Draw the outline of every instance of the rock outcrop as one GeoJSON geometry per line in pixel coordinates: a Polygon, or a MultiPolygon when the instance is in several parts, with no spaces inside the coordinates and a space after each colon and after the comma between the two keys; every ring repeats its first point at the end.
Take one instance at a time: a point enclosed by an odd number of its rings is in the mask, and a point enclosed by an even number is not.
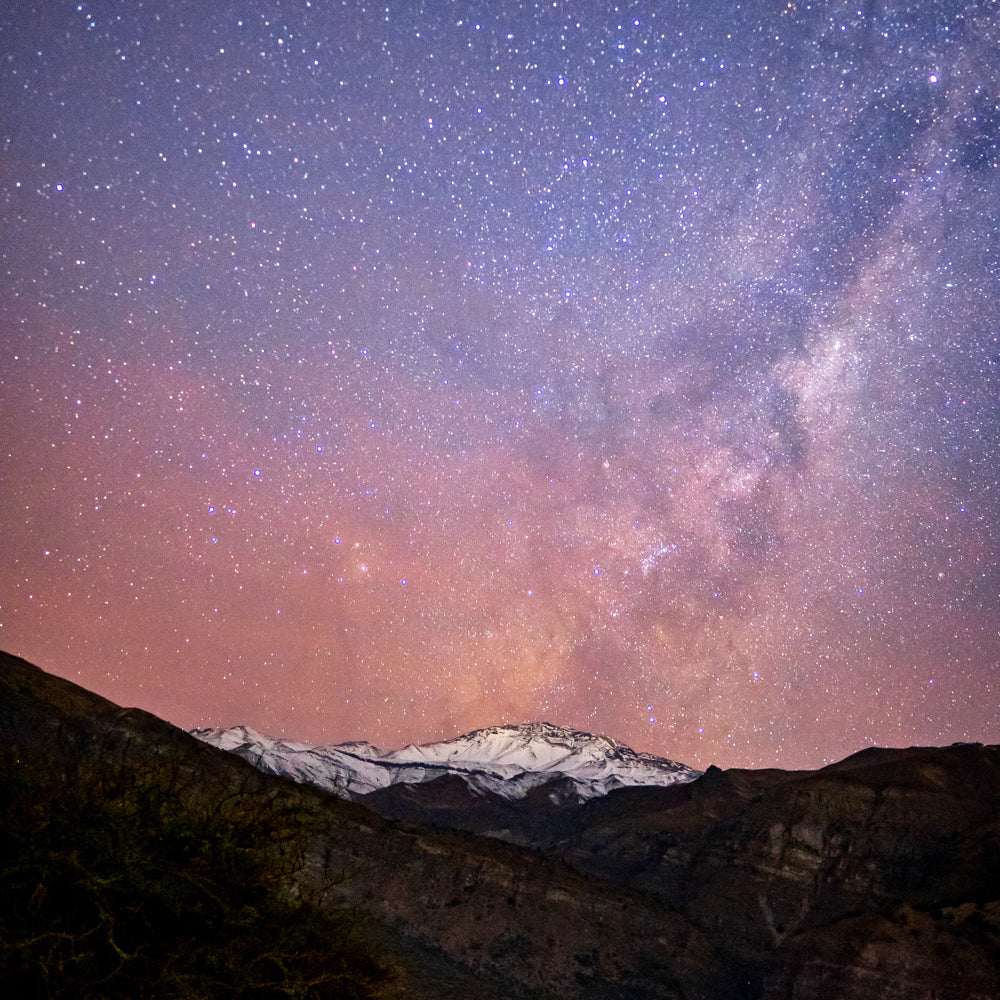
{"type": "Polygon", "coordinates": [[[699,782],[667,789],[634,789],[617,792],[585,809],[575,833],[549,848],[576,867],[609,882],[657,896],[694,923],[733,962],[752,970],[756,995],[767,998],[929,997],[963,1000],[1000,996],[1000,746],[957,745],[945,748],[869,749],[816,772],[709,770],[699,782]]]}

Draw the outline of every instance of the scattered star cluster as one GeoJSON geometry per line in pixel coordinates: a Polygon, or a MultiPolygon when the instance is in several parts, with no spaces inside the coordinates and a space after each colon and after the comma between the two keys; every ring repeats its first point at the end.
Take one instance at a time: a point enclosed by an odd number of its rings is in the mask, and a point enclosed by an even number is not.
{"type": "Polygon", "coordinates": [[[419,4],[410,0],[128,0],[22,0],[0,12],[0,540],[0,645],[123,703],[140,705],[182,726],[242,724],[315,744],[365,738],[385,746],[443,738],[479,726],[541,718],[608,735],[694,765],[815,767],[870,744],[1000,742],[1000,5],[990,0],[803,2],[479,0],[419,4]]]}

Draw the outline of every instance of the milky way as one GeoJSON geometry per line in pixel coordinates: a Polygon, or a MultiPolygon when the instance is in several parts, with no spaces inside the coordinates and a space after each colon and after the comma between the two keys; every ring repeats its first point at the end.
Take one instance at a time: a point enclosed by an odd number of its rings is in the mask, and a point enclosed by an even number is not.
{"type": "Polygon", "coordinates": [[[867,745],[1000,740],[1000,11],[998,3],[444,2],[60,2],[7,4],[0,15],[3,263],[0,340],[0,645],[120,702],[142,706],[182,726],[239,724],[317,744],[363,737],[385,746],[442,738],[479,726],[538,719],[600,732],[695,765],[817,766],[867,745]]]}

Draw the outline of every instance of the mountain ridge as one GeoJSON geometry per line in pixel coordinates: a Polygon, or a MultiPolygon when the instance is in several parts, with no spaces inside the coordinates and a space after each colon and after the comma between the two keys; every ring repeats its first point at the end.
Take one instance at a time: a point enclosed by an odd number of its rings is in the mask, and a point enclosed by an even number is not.
{"type": "MultiPolygon", "coordinates": [[[[143,711],[119,706],[15,657],[0,654],[0,843],[38,854],[35,834],[21,820],[64,818],[67,875],[16,880],[17,856],[0,869],[0,899],[18,950],[0,933],[0,986],[12,986],[10,958],[28,962],[36,935],[21,933],[29,920],[55,948],[65,946],[44,920],[46,901],[71,891],[86,918],[72,946],[82,956],[96,939],[91,929],[109,912],[103,886],[120,883],[117,845],[136,817],[149,832],[153,862],[165,859],[159,826],[174,823],[172,862],[183,867],[200,859],[177,816],[221,816],[231,829],[236,873],[251,830],[266,881],[291,900],[302,894],[326,910],[349,917],[396,979],[384,995],[395,1000],[824,1000],[991,1000],[1000,995],[1000,746],[869,748],[817,771],[711,769],[691,782],[619,788],[574,806],[553,829],[542,792],[544,838],[529,848],[428,823],[389,821],[367,806],[261,770],[143,711]],[[104,908],[94,909],[74,885],[80,830],[103,851],[100,876],[88,885],[104,908]],[[67,791],[84,804],[67,820],[67,791]],[[122,792],[134,807],[121,814],[122,792]]],[[[126,974],[145,952],[140,938],[124,956],[107,943],[111,974],[126,974]]],[[[469,787],[452,775],[442,774],[460,813],[469,787]]],[[[115,919],[124,932],[144,897],[131,895],[115,919]]],[[[193,885],[185,876],[162,887],[171,906],[175,889],[193,885]]],[[[526,799],[493,804],[508,810],[536,805],[526,799]]],[[[230,922],[246,928],[249,910],[228,914],[230,922]]],[[[118,985],[108,995],[155,995],[118,985]]],[[[421,795],[433,781],[395,789],[421,795]]],[[[145,878],[146,860],[133,857],[132,870],[145,878]]],[[[254,940],[246,939],[251,964],[259,952],[254,940]]]]}
{"type": "Polygon", "coordinates": [[[539,721],[482,728],[444,740],[383,750],[365,741],[316,746],[268,736],[244,725],[221,729],[192,729],[191,733],[204,742],[235,753],[269,773],[282,774],[350,798],[360,798],[392,785],[429,783],[447,774],[460,776],[474,793],[510,800],[523,799],[537,787],[554,783],[553,792],[561,801],[582,802],[621,787],[637,785],[667,785],[696,779],[702,773],[670,759],[635,750],[614,738],[539,721]]]}

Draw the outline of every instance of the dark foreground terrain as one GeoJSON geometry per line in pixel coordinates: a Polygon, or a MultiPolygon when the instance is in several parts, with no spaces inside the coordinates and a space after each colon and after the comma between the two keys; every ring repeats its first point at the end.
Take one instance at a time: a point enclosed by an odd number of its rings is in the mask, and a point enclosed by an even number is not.
{"type": "Polygon", "coordinates": [[[139,710],[124,709],[7,654],[0,654],[0,995],[23,997],[392,997],[476,1000],[643,998],[807,1000],[992,1000],[1000,995],[1000,746],[867,750],[817,772],[718,770],[680,787],[623,789],[535,827],[530,847],[428,823],[402,822],[252,767],[139,710]]]}

